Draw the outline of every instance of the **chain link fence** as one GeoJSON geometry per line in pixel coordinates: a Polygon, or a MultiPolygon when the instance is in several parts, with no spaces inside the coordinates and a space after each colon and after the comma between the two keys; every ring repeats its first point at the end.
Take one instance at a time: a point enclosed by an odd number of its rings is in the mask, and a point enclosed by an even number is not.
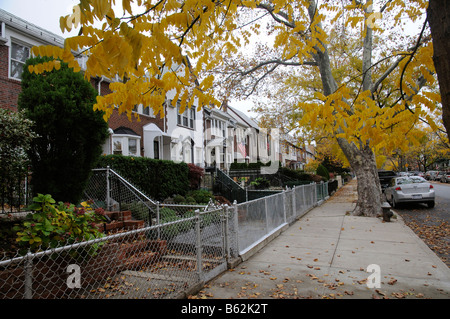
{"type": "Polygon", "coordinates": [[[228,207],[224,206],[205,211],[195,210],[191,216],[182,218],[175,218],[162,224],[127,230],[122,229],[108,232],[104,237],[92,240],[59,247],[15,257],[7,260],[0,260],[0,299],[57,299],[80,299],[148,298],[152,299],[165,298],[176,298],[196,285],[205,282],[227,269],[227,260],[230,256],[230,248],[226,245],[228,233],[226,225],[229,218],[228,207]]]}
{"type": "Polygon", "coordinates": [[[147,225],[151,225],[153,220],[156,218],[156,213],[158,202],[150,198],[125,179],[112,169],[108,168],[104,168],[94,169],[84,192],[84,199],[92,203],[93,207],[105,209],[107,211],[121,211],[128,210],[132,212],[133,219],[138,220],[143,220],[147,225]]]}
{"type": "Polygon", "coordinates": [[[319,201],[325,199],[328,195],[327,183],[317,184],[314,183],[306,185],[296,186],[291,189],[287,189],[281,193],[250,201],[235,205],[236,214],[238,219],[237,223],[239,228],[238,233],[238,241],[239,253],[243,254],[251,249],[280,228],[291,223],[303,215],[319,201]]]}
{"type": "Polygon", "coordinates": [[[94,207],[104,208],[108,221],[97,226],[104,232],[104,237],[68,245],[64,243],[55,248],[14,256],[0,257],[0,299],[123,299],[132,298],[159,299],[182,298],[225,270],[232,260],[253,247],[273,232],[303,215],[323,197],[327,190],[326,182],[318,188],[317,184],[304,185],[285,190],[281,193],[230,206],[202,205],[183,205],[160,203],[151,199],[110,169],[95,170],[85,193],[85,199],[90,201],[94,207]]]}

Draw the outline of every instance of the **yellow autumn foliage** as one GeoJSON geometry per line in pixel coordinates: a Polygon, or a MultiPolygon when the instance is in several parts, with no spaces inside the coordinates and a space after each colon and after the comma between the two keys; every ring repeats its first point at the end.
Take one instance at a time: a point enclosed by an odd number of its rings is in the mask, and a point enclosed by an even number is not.
{"type": "MultiPolygon", "coordinates": [[[[30,71],[40,73],[59,67],[59,61],[64,61],[76,71],[81,71],[76,58],[83,56],[86,60],[85,78],[102,76],[115,80],[110,86],[112,93],[97,98],[95,109],[104,111],[106,121],[116,107],[131,118],[134,105],[142,103],[163,116],[163,106],[168,91],[176,91],[174,100],[181,99],[181,111],[197,102],[199,107],[203,105],[219,104],[215,94],[216,79],[210,71],[223,62],[224,56],[236,54],[240,46],[250,42],[251,35],[266,27],[257,20],[249,29],[241,28],[236,21],[240,10],[263,10],[278,19],[271,31],[274,35],[273,47],[281,53],[280,60],[304,62],[309,61],[319,52],[323,52],[331,40],[321,23],[343,21],[344,28],[362,42],[369,24],[373,26],[373,31],[382,36],[384,19],[391,19],[394,25],[400,25],[399,17],[407,17],[413,22],[417,20],[427,7],[427,0],[408,1],[408,6],[401,0],[383,1],[348,1],[343,6],[341,1],[319,1],[316,12],[307,12],[313,0],[293,0],[252,1],[232,0],[225,1],[195,0],[178,1],[174,0],[120,0],[81,0],[72,14],[60,18],[61,31],[81,28],[78,36],[67,38],[63,48],[45,46],[33,48],[32,54],[55,57],[54,61],[30,67],[30,71]],[[374,11],[385,5],[383,14],[374,11]]],[[[429,86],[435,84],[435,78],[432,57],[433,49],[431,41],[426,41],[412,53],[409,49],[390,53],[390,58],[405,57],[386,81],[400,87],[404,96],[390,107],[381,107],[370,90],[364,90],[348,81],[340,83],[338,89],[327,95],[318,91],[309,101],[300,101],[294,108],[302,110],[303,117],[298,124],[311,129],[321,128],[327,133],[346,140],[356,145],[370,145],[373,149],[405,147],[405,137],[420,118],[426,119],[432,127],[437,128],[439,94],[431,90],[425,90],[416,82],[419,77],[424,78],[429,86]]],[[[356,67],[360,66],[361,61],[355,58],[348,63],[356,67]]],[[[346,65],[340,65],[339,72],[344,73],[346,65]]]]}

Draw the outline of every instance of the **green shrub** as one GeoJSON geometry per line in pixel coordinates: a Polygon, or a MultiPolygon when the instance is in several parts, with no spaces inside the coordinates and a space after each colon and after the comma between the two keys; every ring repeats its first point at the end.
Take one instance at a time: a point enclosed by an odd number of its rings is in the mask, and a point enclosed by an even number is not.
{"type": "Polygon", "coordinates": [[[174,203],[177,204],[181,204],[186,202],[186,200],[183,196],[179,195],[176,195],[173,199],[174,203]]]}
{"type": "MultiPolygon", "coordinates": [[[[29,214],[21,225],[16,225],[13,230],[17,232],[17,241],[21,247],[33,251],[37,251],[41,249],[53,248],[63,244],[63,245],[81,241],[85,241],[105,236],[96,226],[96,224],[104,221],[103,210],[99,209],[94,211],[85,201],[80,208],[72,204],[59,202],[57,205],[51,195],[44,195],[40,194],[34,198],[34,203],[28,208],[36,212],[33,214],[29,214]]],[[[92,249],[99,248],[94,245],[92,249]]]]}
{"type": "Polygon", "coordinates": [[[186,163],[176,163],[172,161],[162,160],[158,160],[142,157],[134,157],[118,155],[101,156],[97,167],[105,168],[109,166],[131,183],[147,195],[154,199],[162,201],[167,198],[175,194],[183,196],[188,192],[190,187],[189,178],[189,170],[186,163]]]}
{"type": "MultiPolygon", "coordinates": [[[[174,210],[164,207],[159,210],[160,218],[160,224],[164,224],[166,223],[173,222],[179,219],[174,210]]],[[[167,225],[161,228],[161,232],[164,237],[167,238],[171,238],[177,235],[178,235],[178,224],[170,224],[172,225],[167,225]]]]}
{"type": "Polygon", "coordinates": [[[230,168],[230,170],[245,170],[252,169],[250,170],[259,169],[262,167],[268,167],[271,165],[271,161],[264,163],[257,161],[259,162],[245,163],[240,162],[235,162],[231,163],[230,168]]]}
{"type": "Polygon", "coordinates": [[[211,199],[214,200],[214,197],[212,193],[206,190],[197,190],[193,191],[189,191],[188,196],[193,198],[197,204],[208,204],[211,199]]]}
{"type": "Polygon", "coordinates": [[[329,173],[327,169],[321,164],[319,164],[319,165],[316,172],[317,175],[322,176],[325,180],[325,181],[329,180],[329,173]]]}
{"type": "Polygon", "coordinates": [[[279,173],[288,177],[294,180],[305,181],[312,181],[312,176],[309,174],[302,171],[292,169],[284,167],[280,167],[279,169],[279,173]]]}
{"type": "Polygon", "coordinates": [[[265,178],[259,177],[257,178],[249,184],[252,185],[256,188],[254,189],[264,189],[269,187],[270,185],[270,181],[265,178]]]}
{"type": "MultiPolygon", "coordinates": [[[[189,220],[188,220],[178,223],[178,230],[180,233],[183,232],[189,231],[194,228],[194,226],[196,221],[195,219],[191,219],[189,220]]],[[[183,219],[187,219],[195,216],[195,211],[193,210],[188,210],[182,217],[183,219]]]]}
{"type": "Polygon", "coordinates": [[[35,57],[27,60],[24,66],[21,84],[22,89],[18,99],[18,108],[23,111],[26,117],[34,123],[32,130],[40,136],[32,140],[28,153],[33,174],[31,181],[34,194],[50,194],[58,201],[77,203],[81,198],[90,174],[102,152],[102,146],[108,135],[108,126],[103,117],[104,113],[93,109],[96,99],[97,93],[93,87],[83,76],[82,72],[75,72],[65,63],[61,63],[61,69],[39,74],[29,72],[28,66],[48,61],[51,58],[35,57]]]}
{"type": "Polygon", "coordinates": [[[185,203],[188,204],[194,205],[197,204],[196,200],[191,196],[187,196],[185,199],[185,203]]]}

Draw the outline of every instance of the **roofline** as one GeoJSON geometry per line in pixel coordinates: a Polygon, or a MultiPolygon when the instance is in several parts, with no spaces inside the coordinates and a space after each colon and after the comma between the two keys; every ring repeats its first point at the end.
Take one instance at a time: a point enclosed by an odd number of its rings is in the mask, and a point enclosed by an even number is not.
{"type": "Polygon", "coordinates": [[[25,34],[30,35],[40,40],[48,43],[53,45],[57,45],[63,48],[65,39],[64,38],[38,26],[29,22],[6,11],[0,8],[0,21],[6,23],[4,24],[20,32],[25,34]]]}
{"type": "Polygon", "coordinates": [[[248,119],[244,119],[239,113],[237,113],[235,109],[228,105],[227,108],[227,110],[230,110],[238,117],[250,127],[258,130],[260,129],[257,125],[256,127],[248,122],[248,119]]]}

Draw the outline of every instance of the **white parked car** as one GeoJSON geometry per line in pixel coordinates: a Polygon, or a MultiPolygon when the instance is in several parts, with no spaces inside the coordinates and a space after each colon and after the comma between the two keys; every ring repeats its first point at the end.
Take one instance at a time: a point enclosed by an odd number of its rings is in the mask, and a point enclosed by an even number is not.
{"type": "Polygon", "coordinates": [[[410,202],[426,203],[430,209],[435,206],[435,193],[433,185],[423,178],[418,176],[410,176],[408,177],[397,177],[392,179],[390,185],[386,188],[385,192],[387,201],[395,208],[401,203],[410,202]]]}
{"type": "Polygon", "coordinates": [[[442,176],[441,177],[440,181],[444,183],[450,183],[450,171],[448,172],[443,172],[442,176]]]}

